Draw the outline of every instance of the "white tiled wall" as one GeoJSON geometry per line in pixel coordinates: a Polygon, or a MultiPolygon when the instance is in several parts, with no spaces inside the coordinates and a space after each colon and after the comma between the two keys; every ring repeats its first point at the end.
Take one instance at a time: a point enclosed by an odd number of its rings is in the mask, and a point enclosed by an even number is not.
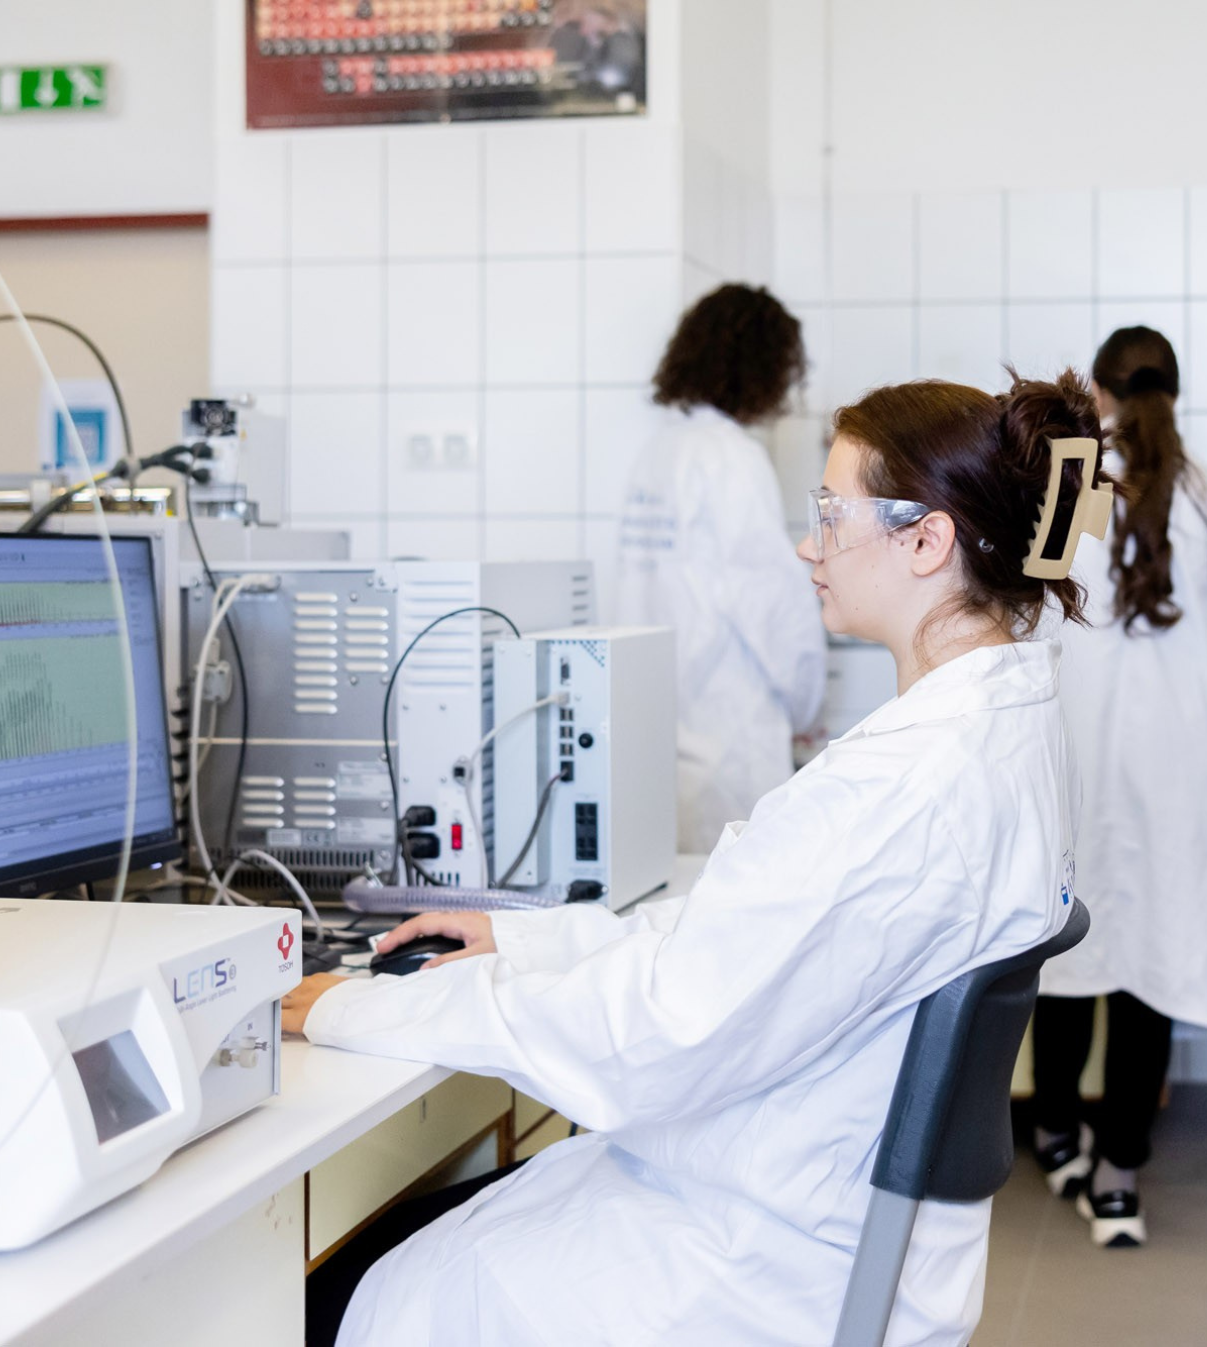
{"type": "Polygon", "coordinates": [[[1096,190],[837,194],[828,209],[819,198],[795,197],[776,201],[776,288],[802,319],[811,367],[805,417],[792,418],[777,429],[776,454],[793,528],[802,529],[802,493],[820,477],[829,420],[835,407],[877,384],[917,377],[943,377],[995,390],[1005,386],[1008,361],[1025,375],[1049,376],[1069,364],[1087,370],[1097,345],[1116,327],[1144,324],[1164,332],[1177,352],[1183,373],[1182,421],[1190,448],[1207,447],[1207,189],[1149,188],[1096,190]]]}
{"type": "Polygon", "coordinates": [[[248,132],[243,128],[243,0],[216,0],[215,172],[212,224],[212,380],[216,393],[248,391],[285,411],[290,446],[288,495],[294,520],[351,528],[357,554],[512,557],[586,555],[596,559],[605,618],[622,485],[629,465],[655,423],[648,384],[682,307],[725,278],[769,283],[774,269],[774,231],[767,175],[766,57],[768,0],[750,0],[743,46],[708,64],[690,63],[730,21],[728,0],[659,0],[650,6],[650,107],[643,118],[248,132]],[[732,84],[742,79],[760,95],[745,100],[737,120],[715,107],[716,69],[732,84]]]}
{"type": "MultiPolygon", "coordinates": [[[[721,243],[689,276],[682,240],[681,131],[672,125],[587,123],[226,136],[219,141],[213,260],[212,370],[214,386],[282,398],[290,422],[290,505],[294,518],[352,528],[358,550],[500,557],[594,554],[609,563],[623,470],[652,426],[648,383],[697,271],[712,285],[722,273],[721,243]],[[467,460],[446,464],[444,447],[450,434],[470,447],[467,460]]],[[[747,193],[733,251],[760,256],[770,270],[770,221],[766,198],[747,193]],[[756,198],[766,206],[761,227],[749,220],[756,198]]],[[[721,215],[717,196],[700,208],[721,215]]]]}

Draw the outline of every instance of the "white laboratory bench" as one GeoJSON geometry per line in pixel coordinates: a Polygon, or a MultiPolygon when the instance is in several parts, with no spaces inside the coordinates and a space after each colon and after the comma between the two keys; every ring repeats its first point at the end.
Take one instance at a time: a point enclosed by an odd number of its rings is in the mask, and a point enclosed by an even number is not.
{"type": "MultiPolygon", "coordinates": [[[[305,1269],[401,1191],[496,1130],[501,1143],[512,1139],[513,1091],[501,1081],[291,1041],[283,1043],[281,1093],[255,1110],[180,1150],[146,1183],[26,1250],[0,1254],[0,1347],[211,1347],[215,1341],[270,1347],[302,1347],[304,1339],[305,1269]]],[[[703,857],[680,857],[667,893],[685,892],[703,863],[703,857]]],[[[514,1115],[540,1120],[540,1107],[516,1097],[514,1115]]],[[[553,1119],[534,1126],[527,1154],[538,1148],[553,1119]]]]}

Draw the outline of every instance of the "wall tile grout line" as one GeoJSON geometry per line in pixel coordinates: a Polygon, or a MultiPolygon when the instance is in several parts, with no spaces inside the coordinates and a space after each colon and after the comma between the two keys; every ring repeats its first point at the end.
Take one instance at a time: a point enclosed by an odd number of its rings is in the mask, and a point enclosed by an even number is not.
{"type": "Polygon", "coordinates": [[[487,555],[487,498],[486,494],[488,442],[486,430],[488,359],[488,318],[486,249],[489,205],[487,198],[488,182],[485,147],[485,132],[479,128],[473,140],[478,181],[478,209],[479,217],[478,240],[478,320],[479,324],[477,410],[477,525],[478,555],[484,559],[487,555]]]}
{"type": "Polygon", "coordinates": [[[389,138],[383,134],[381,138],[382,203],[380,244],[381,250],[381,337],[382,387],[379,398],[380,415],[379,438],[379,474],[378,544],[380,556],[386,557],[390,552],[386,511],[389,506],[391,483],[389,393],[390,355],[391,289],[388,282],[388,270],[384,260],[387,255],[390,235],[390,171],[389,138]]]}
{"type": "Polygon", "coordinates": [[[893,298],[836,301],[832,306],[819,301],[801,301],[785,297],[785,305],[804,314],[833,311],[902,310],[917,306],[927,310],[935,308],[965,308],[1002,305],[1020,308],[1031,308],[1099,303],[1135,304],[1194,302],[1207,302],[1207,294],[1172,292],[1130,294],[1114,293],[1087,293],[1077,295],[1060,295],[1006,296],[998,294],[983,294],[971,297],[965,296],[930,297],[918,300],[893,298]]]}
{"type": "Polygon", "coordinates": [[[578,325],[579,375],[577,395],[578,407],[578,440],[577,455],[579,468],[577,490],[578,516],[578,546],[581,553],[586,551],[585,523],[587,470],[586,466],[587,308],[586,257],[587,233],[587,145],[585,131],[580,130],[579,139],[578,190],[578,226],[580,251],[578,284],[579,294],[579,321],[578,325]]]}
{"type": "Polygon", "coordinates": [[[1183,190],[1183,289],[1186,297],[1182,314],[1183,366],[1181,382],[1184,389],[1189,379],[1192,388],[1198,381],[1194,373],[1192,308],[1189,297],[1192,279],[1192,190],[1187,185],[1183,190]]]}
{"type": "MultiPolygon", "coordinates": [[[[620,249],[588,250],[584,246],[558,252],[534,253],[489,253],[484,250],[477,253],[433,254],[392,254],[387,251],[377,256],[350,256],[334,254],[326,256],[298,256],[292,262],[299,269],[339,266],[368,268],[382,265],[383,260],[388,265],[436,266],[474,263],[483,260],[492,263],[562,262],[583,256],[603,260],[629,260],[676,259],[682,255],[674,249],[620,249]]],[[[224,258],[215,260],[215,266],[232,270],[251,269],[273,264],[266,258],[224,258]]],[[[704,269],[720,274],[715,268],[693,259],[704,269]]]]}
{"type": "Polygon", "coordinates": [[[914,192],[911,198],[911,257],[912,273],[911,280],[912,290],[911,313],[911,350],[910,357],[912,376],[916,378],[920,376],[921,368],[921,313],[922,309],[921,286],[922,259],[921,250],[921,193],[914,192]]]}
{"type": "MultiPolygon", "coordinates": [[[[305,383],[294,385],[279,385],[257,384],[257,391],[263,393],[287,393],[291,391],[333,395],[370,393],[377,392],[417,394],[459,394],[472,393],[483,387],[490,391],[519,393],[524,392],[564,392],[576,390],[580,382],[547,383],[478,382],[471,383],[404,384],[400,383],[341,384],[326,385],[305,383]]],[[[646,381],[616,380],[612,381],[581,381],[590,390],[613,391],[644,389],[647,385],[646,381]]],[[[218,386],[232,388],[237,387],[227,382],[218,386]]]]}
{"type": "Polygon", "coordinates": [[[293,504],[293,475],[292,452],[294,420],[294,401],[292,351],[292,328],[293,316],[292,295],[293,213],[292,209],[293,139],[288,137],[283,144],[285,222],[283,284],[284,325],[283,329],[286,423],[285,427],[286,441],[291,451],[286,454],[285,515],[286,525],[291,520],[293,504]]]}
{"type": "Polygon", "coordinates": [[[1091,194],[1091,232],[1090,237],[1091,295],[1090,300],[1091,308],[1092,344],[1101,340],[1100,326],[1100,291],[1101,283],[1100,260],[1100,189],[1094,188],[1091,194]]]}
{"type": "Polygon", "coordinates": [[[1010,225],[1011,219],[1009,191],[1003,190],[1001,194],[1001,287],[1003,299],[1000,317],[1000,335],[1001,347],[1000,362],[1004,364],[1011,356],[1011,340],[1009,316],[1010,311],[1005,299],[1010,295],[1011,285],[1010,252],[1010,225]]]}

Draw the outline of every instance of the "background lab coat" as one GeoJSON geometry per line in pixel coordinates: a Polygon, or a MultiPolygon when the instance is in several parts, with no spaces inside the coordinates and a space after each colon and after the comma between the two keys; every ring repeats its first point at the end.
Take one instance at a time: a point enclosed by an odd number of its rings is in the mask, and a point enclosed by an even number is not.
{"type": "Polygon", "coordinates": [[[786,530],[779,485],[765,449],[734,421],[708,405],[687,412],[668,410],[663,430],[644,448],[630,480],[621,522],[618,616],[623,623],[669,625],[676,630],[678,673],[678,755],[679,849],[683,852],[710,852],[727,821],[747,817],[758,799],[792,775],[791,733],[807,728],[820,709],[825,677],[825,634],[807,566],[797,558],[786,530]]]}
{"type": "Polygon", "coordinates": [[[1185,615],[1173,629],[1154,633],[1140,621],[1130,637],[1113,617],[1114,585],[1109,575],[1111,534],[1102,546],[1088,540],[1080,547],[1075,577],[1088,587],[1093,631],[1065,625],[1061,692],[1085,786],[1076,861],[1078,890],[1092,913],[1092,930],[1079,947],[1045,967],[1040,988],[1045,994],[1087,996],[1124,990],[1167,1016],[1207,1025],[1207,537],[1207,500],[1201,514],[1185,491],[1176,491],[1170,517],[1174,597],[1185,615]]]}
{"type": "MultiPolygon", "coordinates": [[[[866,1207],[874,1153],[918,1000],[969,968],[1034,946],[1061,927],[1074,781],[1056,694],[1057,645],[1045,642],[973,652],[942,667],[872,715],[760,803],[743,829],[729,828],[687,897],[646,905],[628,918],[587,906],[492,916],[499,951],[400,979],[352,980],[319,998],[305,1026],[312,1041],[498,1075],[597,1132],[555,1146],[383,1258],[366,1277],[346,1317],[341,1347],[481,1344],[556,1347],[759,1347],[763,1344],[829,1347],[866,1207]]],[[[988,1202],[921,1208],[889,1338],[893,1344],[963,1344],[980,1313],[990,1210],[988,1202]]]]}

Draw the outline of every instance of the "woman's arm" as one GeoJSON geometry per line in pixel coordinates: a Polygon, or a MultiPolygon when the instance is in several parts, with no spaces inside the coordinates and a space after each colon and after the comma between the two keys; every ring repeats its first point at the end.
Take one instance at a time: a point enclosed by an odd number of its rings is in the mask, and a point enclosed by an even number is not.
{"type": "Polygon", "coordinates": [[[961,858],[935,808],[906,781],[865,793],[817,773],[812,790],[800,788],[801,778],[763,801],[740,840],[709,866],[668,930],[652,923],[609,942],[564,971],[519,972],[501,955],[463,960],[435,973],[346,984],[319,998],[306,1023],[306,1034],[315,1042],[499,1075],[591,1128],[605,1130],[717,1108],[798,1070],[877,1005],[915,1001],[963,970],[975,949],[980,907],[961,858]],[[888,815],[861,829],[871,809],[888,815]]]}

